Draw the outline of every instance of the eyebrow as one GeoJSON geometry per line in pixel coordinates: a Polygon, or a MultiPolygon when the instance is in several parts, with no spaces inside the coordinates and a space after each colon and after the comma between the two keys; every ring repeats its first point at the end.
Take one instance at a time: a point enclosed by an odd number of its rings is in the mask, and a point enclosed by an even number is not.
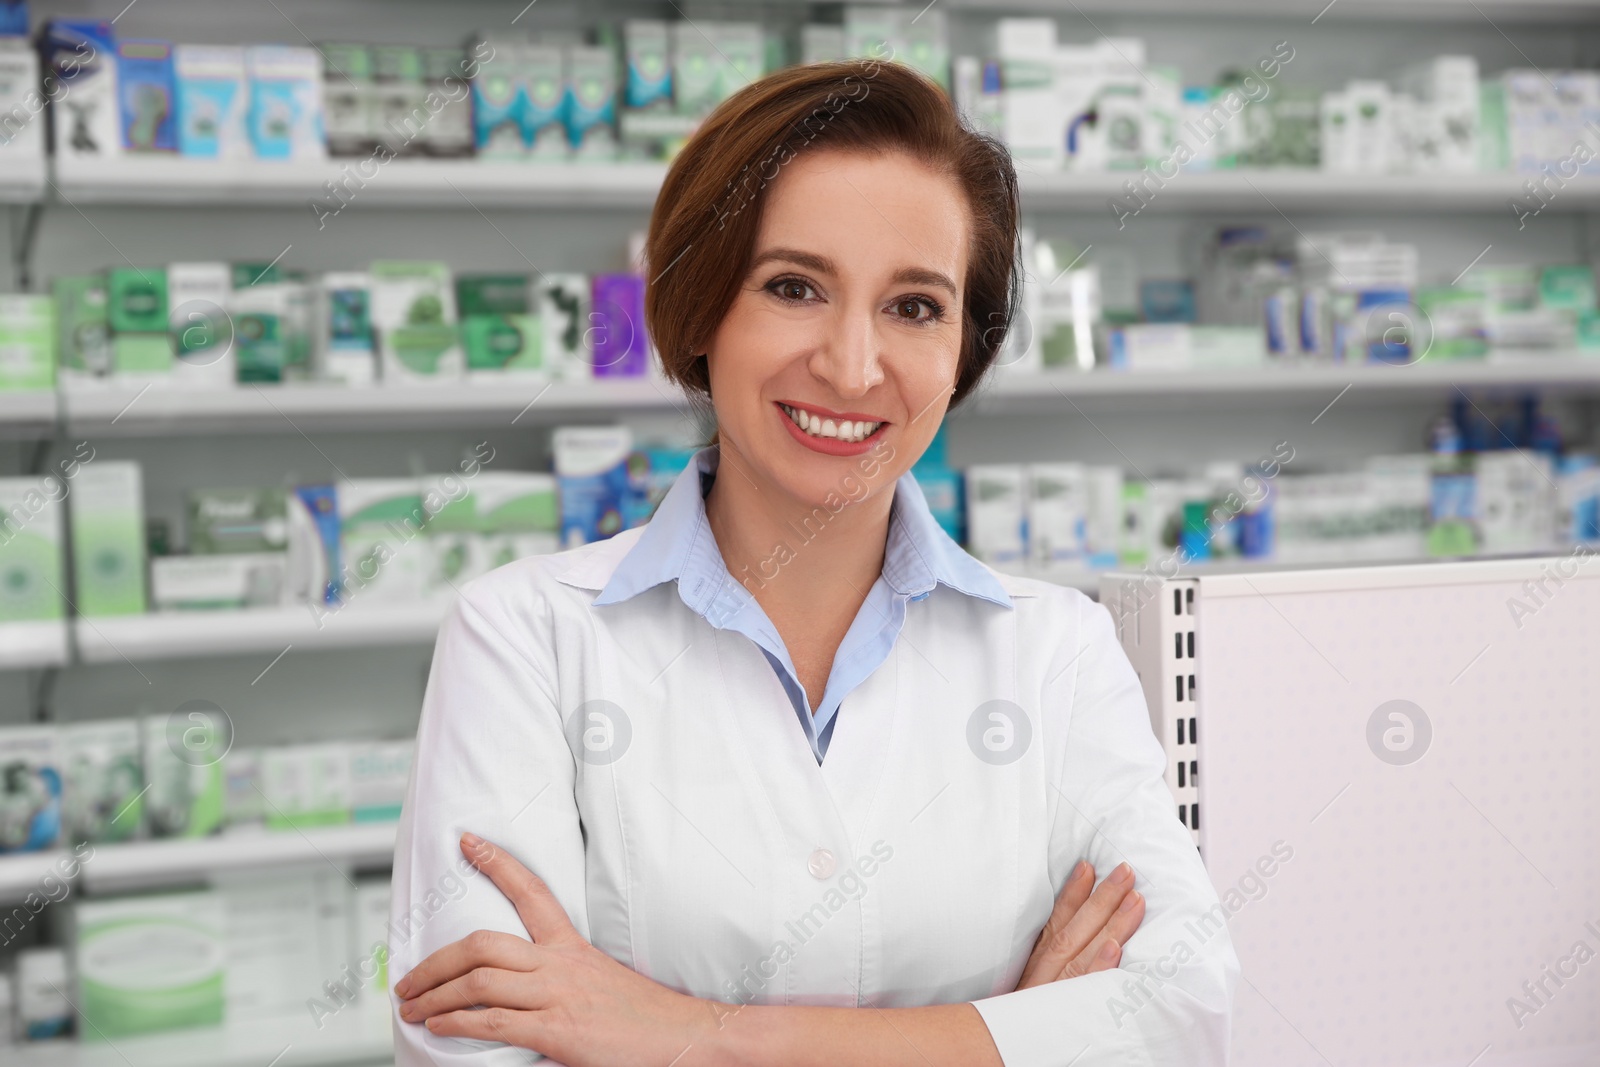
{"type": "MultiPolygon", "coordinates": [[[[837,276],[839,272],[834,261],[827,257],[797,249],[779,247],[766,250],[755,257],[750,268],[752,272],[763,264],[774,261],[786,261],[819,273],[837,276]]],[[[935,270],[918,267],[903,267],[894,274],[891,282],[944,288],[954,296],[959,296],[959,289],[947,275],[935,270]]]]}

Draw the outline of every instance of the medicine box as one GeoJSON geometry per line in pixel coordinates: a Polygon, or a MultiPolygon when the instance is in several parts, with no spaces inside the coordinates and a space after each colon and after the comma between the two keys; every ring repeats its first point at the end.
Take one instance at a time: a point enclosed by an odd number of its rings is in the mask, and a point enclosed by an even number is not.
{"type": "Polygon", "coordinates": [[[639,377],[645,375],[649,360],[649,349],[644,316],[644,278],[633,274],[596,274],[592,280],[590,324],[592,373],[596,378],[639,377]]]}
{"type": "Polygon", "coordinates": [[[341,587],[345,598],[376,602],[410,602],[421,598],[424,591],[424,565],[430,549],[425,540],[426,518],[418,479],[346,479],[337,486],[341,536],[341,587]]]}
{"type": "Polygon", "coordinates": [[[144,517],[140,466],[134,462],[102,460],[84,465],[75,478],[70,499],[76,611],[85,616],[140,614],[146,610],[144,517]]]}
{"type": "Polygon", "coordinates": [[[442,378],[459,378],[463,371],[450,269],[440,262],[380,261],[371,264],[371,322],[378,341],[384,385],[391,385],[435,381],[442,378]]]}
{"type": "Polygon", "coordinates": [[[236,384],[236,368],[234,324],[227,311],[232,292],[229,265],[222,262],[183,262],[169,264],[166,270],[168,320],[174,357],[173,385],[225,389],[236,384]]]}
{"type": "Polygon", "coordinates": [[[102,19],[49,19],[41,35],[40,47],[45,67],[45,89],[54,89],[51,122],[53,155],[58,159],[99,159],[121,155],[122,149],[117,83],[117,56],[113,26],[102,19]]]}
{"type": "Polygon", "coordinates": [[[65,951],[55,947],[22,949],[16,956],[16,1015],[18,1036],[23,1042],[44,1041],[65,1037],[71,1033],[74,1019],[74,1008],[69,999],[71,980],[65,951]]]}
{"type": "Polygon", "coordinates": [[[0,158],[15,163],[42,159],[44,152],[44,131],[46,119],[38,90],[40,84],[38,55],[19,40],[0,39],[0,158]]]}
{"type": "Polygon", "coordinates": [[[358,157],[373,154],[380,139],[373,79],[373,50],[365,44],[330,42],[319,45],[323,61],[322,87],[324,114],[324,131],[329,154],[336,157],[358,157]]]}
{"type": "Polygon", "coordinates": [[[63,779],[59,734],[55,726],[1,726],[0,729],[0,808],[0,854],[47,849],[57,844],[61,832],[63,779]]]}
{"type": "Polygon", "coordinates": [[[224,783],[222,766],[231,737],[225,735],[226,727],[213,707],[197,703],[181,706],[169,715],[146,716],[140,724],[143,769],[148,789],[143,798],[146,824],[152,836],[184,838],[204,837],[221,829],[224,810],[224,783]]]}
{"type": "Polygon", "coordinates": [[[350,809],[352,822],[388,821],[399,819],[408,784],[415,744],[412,740],[354,743],[349,748],[350,809]]]}
{"type": "Polygon", "coordinates": [[[269,829],[295,829],[348,823],[351,816],[351,771],[349,746],[341,741],[315,744],[282,746],[264,749],[262,764],[263,790],[267,799],[266,820],[269,829]]]}
{"type": "Polygon", "coordinates": [[[571,150],[565,118],[569,100],[567,88],[567,51],[555,44],[528,44],[514,50],[515,61],[520,70],[521,99],[519,112],[524,150],[527,155],[539,159],[563,160],[568,158],[571,150]]]}
{"type": "Polygon", "coordinates": [[[631,432],[627,426],[603,426],[599,427],[557,427],[552,434],[552,449],[561,515],[561,546],[568,548],[608,538],[622,529],[625,497],[629,491],[628,461],[633,445],[631,432]]]}
{"type": "Polygon", "coordinates": [[[143,777],[138,720],[129,718],[71,723],[60,728],[65,779],[64,792],[64,820],[67,843],[125,841],[139,836],[143,823],[143,777]]]}
{"type": "Polygon", "coordinates": [[[593,376],[593,335],[590,316],[592,294],[590,278],[584,274],[545,272],[535,283],[535,309],[542,331],[541,352],[547,370],[556,380],[585,380],[593,376]]]}
{"type": "Polygon", "coordinates": [[[244,51],[241,47],[179,44],[173,50],[177,100],[177,148],[182,155],[195,158],[234,160],[248,158],[251,152],[246,123],[248,102],[244,51]]]}
{"type": "Polygon", "coordinates": [[[102,274],[76,276],[60,276],[53,280],[51,289],[56,308],[58,371],[61,384],[68,388],[108,384],[113,370],[108,319],[106,279],[102,274]]]}
{"type": "Polygon", "coordinates": [[[53,479],[21,478],[0,478],[0,623],[62,618],[63,610],[62,540],[65,528],[62,499],[67,493],[66,485],[53,479]]]}
{"type": "Polygon", "coordinates": [[[566,87],[565,114],[566,130],[574,158],[589,161],[615,159],[618,147],[615,128],[617,87],[616,56],[609,46],[573,46],[565,50],[566,87]]]}
{"type": "Polygon", "coordinates": [[[248,122],[249,135],[256,157],[263,160],[312,160],[326,158],[322,112],[322,59],[313,48],[281,46],[253,46],[246,49],[245,58],[250,87],[248,122]]]}
{"type": "Polygon", "coordinates": [[[474,479],[473,488],[485,570],[490,570],[528,556],[552,553],[560,549],[560,510],[557,497],[557,479],[549,474],[531,472],[483,471],[474,479]]]}
{"type": "Polygon", "coordinates": [[[0,391],[46,390],[54,387],[56,375],[56,340],[55,303],[51,297],[18,294],[0,296],[0,391]]]}
{"type": "Polygon", "coordinates": [[[73,910],[73,957],[78,1009],[84,1019],[84,1041],[109,1041],[134,1034],[222,1024],[225,1014],[225,916],[220,894],[207,891],[141,895],[118,899],[78,901],[73,910]]]}
{"type": "Polygon", "coordinates": [[[477,155],[484,158],[521,158],[527,154],[527,146],[522,136],[523,114],[526,104],[521,51],[527,40],[511,36],[479,35],[472,44],[473,55],[480,57],[477,71],[471,82],[472,128],[477,155]]]}
{"type": "Polygon", "coordinates": [[[364,272],[328,272],[321,277],[316,294],[316,338],[314,352],[314,376],[320,379],[342,382],[347,385],[364,386],[374,384],[377,375],[370,307],[371,278],[364,272]]]}
{"type": "Polygon", "coordinates": [[[117,47],[117,77],[119,97],[119,117],[123,148],[136,153],[173,152],[177,150],[175,111],[176,88],[173,65],[172,46],[169,42],[144,40],[121,40],[117,47]]]}
{"type": "Polygon", "coordinates": [[[1035,564],[1049,566],[1081,562],[1084,555],[1087,494],[1087,470],[1081,463],[1035,463],[1026,466],[1026,526],[1028,533],[1028,558],[1035,564]]]}
{"type": "Polygon", "coordinates": [[[1022,465],[977,464],[965,469],[966,488],[968,549],[981,561],[991,564],[1014,564],[1024,561],[1027,543],[1025,470],[1022,465]]]}
{"type": "Polygon", "coordinates": [[[287,553],[273,552],[155,557],[151,562],[150,594],[155,610],[214,610],[281,606],[285,599],[287,564],[287,553]]]}
{"type": "Polygon", "coordinates": [[[668,22],[660,20],[628,19],[623,22],[623,34],[625,61],[624,105],[632,109],[670,109],[672,100],[672,84],[668,22]]]}

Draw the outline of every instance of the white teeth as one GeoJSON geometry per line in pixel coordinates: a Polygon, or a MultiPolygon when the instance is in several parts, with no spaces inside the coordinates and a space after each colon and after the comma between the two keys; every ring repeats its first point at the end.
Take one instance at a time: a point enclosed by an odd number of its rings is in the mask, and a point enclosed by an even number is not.
{"type": "Polygon", "coordinates": [[[780,405],[793,422],[810,435],[827,437],[849,442],[858,442],[876,431],[883,424],[876,422],[825,419],[802,408],[780,405]]]}

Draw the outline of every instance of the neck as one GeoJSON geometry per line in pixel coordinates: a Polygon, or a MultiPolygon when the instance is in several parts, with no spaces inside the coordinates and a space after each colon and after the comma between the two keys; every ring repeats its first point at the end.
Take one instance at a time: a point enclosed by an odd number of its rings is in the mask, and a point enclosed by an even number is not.
{"type": "Polygon", "coordinates": [[[817,503],[800,500],[766,479],[724,438],[721,443],[717,475],[706,500],[707,517],[719,550],[731,575],[768,611],[791,603],[812,611],[833,611],[833,605],[848,606],[851,618],[882,570],[894,487],[880,475],[869,496],[853,501],[840,491],[817,503]]]}

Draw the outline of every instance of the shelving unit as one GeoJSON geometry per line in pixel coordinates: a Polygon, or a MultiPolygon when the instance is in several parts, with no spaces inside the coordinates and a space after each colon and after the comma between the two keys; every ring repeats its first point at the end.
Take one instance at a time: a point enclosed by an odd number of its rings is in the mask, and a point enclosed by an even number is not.
{"type": "MultiPolygon", "coordinates": [[[[665,165],[648,163],[539,163],[512,161],[393,160],[384,164],[368,158],[337,158],[319,162],[221,162],[129,155],[113,160],[54,160],[51,196],[70,204],[141,205],[320,205],[325,209],[408,206],[439,208],[651,208],[667,171],[665,165]]],[[[1341,174],[1312,169],[1267,169],[1177,173],[1147,195],[1150,211],[1339,211],[1449,213],[1464,212],[1506,213],[1511,199],[1527,197],[1521,186],[1530,176],[1510,171],[1454,174],[1341,174]]],[[[1025,209],[1109,212],[1112,200],[1128,197],[1126,185],[1138,172],[1041,172],[1021,162],[1017,171],[1025,209]]],[[[1600,204],[1600,178],[1579,176],[1552,198],[1548,210],[1562,214],[1593,210],[1600,204]]]]}
{"type": "MultiPolygon", "coordinates": [[[[97,845],[78,858],[78,885],[93,892],[121,891],[204,880],[208,875],[298,864],[330,863],[343,868],[386,864],[393,852],[397,825],[389,821],[295,830],[247,830],[203,838],[151,840],[97,845]]],[[[65,849],[0,856],[0,903],[18,903],[40,888],[48,877],[60,878],[58,865],[73,855],[65,849]]]]}
{"type": "MultiPolygon", "coordinates": [[[[691,401],[674,385],[653,379],[555,383],[513,378],[427,387],[253,386],[214,390],[116,388],[27,394],[17,403],[0,403],[0,435],[47,438],[59,422],[70,436],[155,437],[237,433],[349,432],[466,427],[498,423],[529,427],[572,418],[691,410],[691,401]]],[[[1298,399],[1328,398],[1350,386],[1343,403],[1373,403],[1469,389],[1530,388],[1600,394],[1600,353],[1500,354],[1490,359],[1424,360],[1414,365],[1339,364],[1175,371],[1014,371],[1001,367],[959,414],[1003,415],[1026,411],[1074,411],[1074,405],[1103,406],[1120,402],[1233,403],[1245,398],[1298,399]]]]}
{"type": "Polygon", "coordinates": [[[687,403],[675,386],[646,379],[596,380],[592,382],[550,382],[509,377],[497,381],[469,382],[420,387],[252,386],[216,390],[128,389],[65,391],[62,395],[63,417],[68,433],[104,436],[152,436],[235,433],[425,429],[493,424],[529,427],[564,417],[648,410],[668,410],[687,403]]]}
{"type": "Polygon", "coordinates": [[[72,621],[78,658],[85,663],[139,662],[198,658],[251,653],[280,653],[291,647],[304,651],[431,643],[452,601],[440,599],[414,603],[374,606],[355,601],[318,617],[310,606],[232,611],[157,612],[115,617],[79,617],[72,621]]]}
{"type": "Polygon", "coordinates": [[[58,666],[67,663],[69,658],[68,637],[70,624],[62,619],[36,622],[16,622],[0,623],[0,669],[20,669],[58,666]]]}
{"type": "Polygon", "coordinates": [[[316,1029],[309,1011],[277,1019],[90,1042],[67,1040],[30,1045],[7,1051],[7,1063],[20,1067],[293,1067],[347,1067],[393,1063],[391,1021],[385,1016],[375,1016],[356,1004],[324,1020],[324,1027],[316,1029]]]}

